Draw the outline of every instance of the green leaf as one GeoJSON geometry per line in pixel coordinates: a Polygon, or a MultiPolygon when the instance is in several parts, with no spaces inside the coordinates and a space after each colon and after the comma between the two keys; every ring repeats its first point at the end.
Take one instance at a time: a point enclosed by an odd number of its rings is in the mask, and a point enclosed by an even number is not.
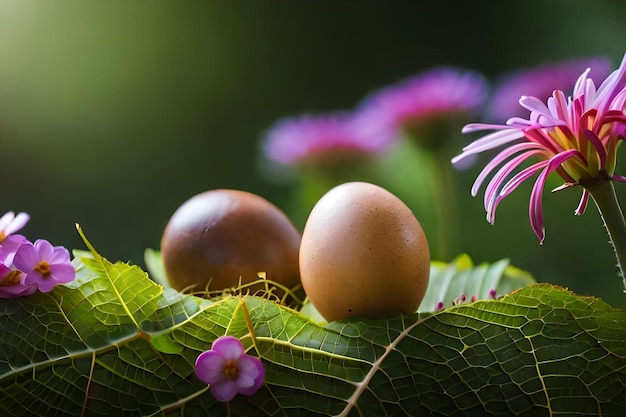
{"type": "Polygon", "coordinates": [[[595,298],[579,296],[561,288],[546,284],[528,286],[494,300],[483,300],[446,308],[439,312],[409,316],[397,315],[377,320],[349,320],[320,325],[297,311],[259,297],[226,297],[214,302],[162,288],[137,267],[119,263],[112,264],[93,251],[90,256],[80,256],[78,280],[48,293],[0,301],[0,331],[3,339],[0,354],[0,408],[2,415],[91,416],[130,415],[154,416],[233,415],[341,415],[345,416],[422,415],[539,415],[566,414],[621,415],[626,405],[626,313],[595,298]],[[266,369],[266,383],[255,395],[237,397],[229,403],[216,403],[207,388],[194,374],[195,358],[218,337],[228,333],[241,339],[250,354],[259,355],[266,369]]]}
{"type": "Polygon", "coordinates": [[[496,294],[501,295],[526,286],[536,283],[535,279],[528,273],[510,265],[508,259],[504,259],[491,264],[485,263],[475,266],[468,255],[462,254],[449,264],[433,261],[431,266],[429,287],[417,312],[431,312],[437,310],[437,305],[441,302],[445,307],[454,304],[456,299],[464,295],[470,300],[473,295],[477,299],[490,299],[490,290],[495,290],[496,294]]]}
{"type": "Polygon", "coordinates": [[[171,287],[165,271],[162,258],[160,251],[151,248],[147,248],[144,253],[144,261],[146,265],[146,268],[149,273],[151,278],[156,282],[164,287],[171,287]]]}

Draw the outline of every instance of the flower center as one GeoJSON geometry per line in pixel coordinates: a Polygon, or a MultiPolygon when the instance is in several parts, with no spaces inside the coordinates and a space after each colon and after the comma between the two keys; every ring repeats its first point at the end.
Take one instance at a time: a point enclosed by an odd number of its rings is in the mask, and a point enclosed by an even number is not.
{"type": "Polygon", "coordinates": [[[228,362],[225,367],[224,370],[224,375],[225,375],[227,379],[231,380],[236,378],[238,374],[238,371],[236,362],[228,362]]]}
{"type": "Polygon", "coordinates": [[[1,231],[0,232],[0,242],[2,242],[7,236],[7,234],[1,231]]]}
{"type": "Polygon", "coordinates": [[[39,272],[43,277],[48,276],[50,273],[50,265],[48,262],[44,261],[40,261],[34,268],[34,272],[35,271],[39,272]]]}
{"type": "Polygon", "coordinates": [[[5,277],[1,278],[0,279],[0,286],[10,286],[17,285],[20,281],[20,271],[18,270],[13,270],[8,273],[5,277]]]}

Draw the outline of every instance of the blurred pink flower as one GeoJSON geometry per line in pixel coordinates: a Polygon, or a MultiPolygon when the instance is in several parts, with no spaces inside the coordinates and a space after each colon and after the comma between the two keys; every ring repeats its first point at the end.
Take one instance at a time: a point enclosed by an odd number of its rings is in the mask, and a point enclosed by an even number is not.
{"type": "MultiPolygon", "coordinates": [[[[432,138],[422,137],[431,134],[433,125],[437,128],[459,121],[463,124],[469,117],[478,113],[487,96],[488,86],[485,78],[477,72],[449,67],[436,67],[375,92],[363,100],[358,110],[373,131],[388,131],[393,135],[398,135],[400,130],[405,130],[414,135],[417,140],[427,140],[435,143],[444,142],[446,138],[436,137],[432,138]]],[[[434,131],[437,137],[440,132],[434,131]]]]}
{"type": "Polygon", "coordinates": [[[583,214],[590,194],[586,187],[596,181],[611,180],[626,181],[624,177],[614,175],[617,147],[626,134],[626,54],[619,68],[609,75],[597,89],[589,75],[589,69],[583,72],[575,83],[572,96],[567,98],[562,90],[555,90],[545,105],[539,98],[524,95],[518,102],[531,113],[528,119],[513,117],[505,125],[493,124],[469,124],[463,128],[463,133],[485,130],[496,130],[465,147],[460,155],[451,160],[455,164],[470,156],[502,146],[507,146],[489,162],[478,176],[471,190],[472,195],[476,196],[482,183],[497,167],[501,165],[486,187],[484,203],[488,221],[493,224],[495,220],[495,212],[499,202],[534,174],[539,173],[531,193],[529,208],[530,222],[533,230],[542,243],[545,237],[544,221],[542,207],[542,194],[548,174],[557,172],[565,182],[562,188],[579,185],[583,187],[582,199],[574,214],[583,214]],[[507,181],[511,173],[532,156],[538,157],[540,161],[520,170],[507,181]]]}
{"type": "Polygon", "coordinates": [[[486,118],[491,121],[501,123],[514,116],[524,117],[529,115],[528,110],[519,106],[519,99],[523,96],[530,96],[535,97],[543,101],[552,95],[554,90],[561,90],[567,95],[571,94],[577,79],[586,68],[591,68],[591,74],[596,82],[605,78],[611,71],[614,65],[608,57],[583,57],[555,62],[546,63],[530,68],[523,69],[508,73],[498,81],[486,109],[486,118]]]}
{"type": "Polygon", "coordinates": [[[206,351],[198,356],[195,366],[195,372],[199,379],[210,385],[210,391],[218,401],[227,402],[234,398],[236,394],[252,395],[264,384],[265,371],[259,358],[246,354],[242,344],[237,338],[230,336],[221,336],[213,342],[211,350],[206,351]]]}
{"type": "Polygon", "coordinates": [[[341,163],[342,161],[376,154],[384,150],[390,141],[389,137],[368,131],[352,114],[344,112],[320,115],[305,115],[295,118],[285,118],[277,121],[266,133],[261,145],[265,155],[269,160],[283,165],[341,163]]]}

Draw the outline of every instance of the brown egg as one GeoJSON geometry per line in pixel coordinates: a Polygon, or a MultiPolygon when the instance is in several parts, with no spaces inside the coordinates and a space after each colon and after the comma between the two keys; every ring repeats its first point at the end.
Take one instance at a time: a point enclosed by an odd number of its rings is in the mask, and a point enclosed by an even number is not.
{"type": "Polygon", "coordinates": [[[302,286],[313,305],[328,322],[350,317],[377,317],[389,313],[414,313],[422,300],[428,285],[430,269],[430,255],[427,240],[420,224],[409,208],[399,198],[383,188],[366,182],[348,182],[333,188],[319,200],[309,215],[303,232],[299,258],[302,286]]]}
{"type": "Polygon", "coordinates": [[[178,290],[191,289],[195,291],[214,291],[238,286],[240,278],[243,284],[258,280],[258,272],[265,272],[268,280],[277,282],[290,289],[299,284],[298,253],[301,236],[299,232],[283,212],[264,198],[246,191],[217,189],[198,194],[188,200],[179,207],[168,222],[161,240],[161,252],[167,277],[172,287],[178,290]]]}

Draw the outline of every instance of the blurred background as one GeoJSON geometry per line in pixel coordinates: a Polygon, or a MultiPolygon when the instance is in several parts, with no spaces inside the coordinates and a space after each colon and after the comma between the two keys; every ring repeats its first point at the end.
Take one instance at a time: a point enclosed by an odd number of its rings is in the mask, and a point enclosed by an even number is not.
{"type": "MultiPolygon", "coordinates": [[[[96,248],[109,260],[121,260],[144,266],[144,249],[159,248],[162,230],[177,207],[196,193],[215,188],[233,188],[256,192],[299,219],[312,208],[292,206],[295,184],[272,180],[260,168],[260,141],[267,128],[284,116],[349,108],[376,89],[440,64],[476,69],[491,81],[514,69],[581,56],[607,56],[618,66],[626,47],[623,22],[626,1],[573,2],[566,0],[512,2],[476,1],[451,4],[447,2],[319,1],[110,1],[104,2],[3,0],[0,9],[0,214],[10,210],[30,212],[32,220],[22,232],[31,239],[46,238],[56,245],[85,249],[73,225],[78,222],[96,248]]],[[[583,217],[573,216],[581,190],[569,190],[544,196],[547,238],[540,246],[528,223],[528,199],[532,183],[525,184],[501,203],[495,225],[486,222],[481,193],[473,199],[469,190],[485,159],[457,175],[456,200],[461,216],[455,246],[478,262],[510,258],[512,264],[530,272],[539,280],[563,285],[579,293],[599,296],[615,306],[624,306],[623,289],[603,225],[592,203],[583,217]]],[[[619,197],[626,205],[626,185],[616,184],[619,197]]],[[[458,133],[458,152],[470,139],[458,133]]],[[[621,156],[616,173],[626,174],[621,156]]]]}

